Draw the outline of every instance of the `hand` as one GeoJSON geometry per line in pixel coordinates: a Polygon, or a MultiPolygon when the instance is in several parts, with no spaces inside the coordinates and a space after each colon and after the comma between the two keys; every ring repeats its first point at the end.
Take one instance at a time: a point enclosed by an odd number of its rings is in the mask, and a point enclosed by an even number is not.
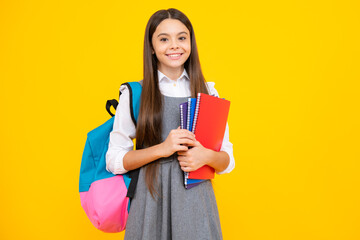
{"type": "Polygon", "coordinates": [[[167,137],[165,141],[160,144],[161,154],[163,157],[167,157],[178,151],[181,151],[186,152],[188,149],[187,145],[193,145],[196,140],[195,135],[191,132],[185,129],[180,129],[180,127],[176,129],[171,130],[167,137]]]}
{"type": "Polygon", "coordinates": [[[207,165],[209,158],[210,160],[210,155],[209,149],[206,148],[202,146],[200,142],[196,140],[191,146],[194,146],[186,151],[179,151],[178,154],[178,159],[181,169],[185,172],[189,172],[194,171],[201,167],[205,165],[207,165]]]}

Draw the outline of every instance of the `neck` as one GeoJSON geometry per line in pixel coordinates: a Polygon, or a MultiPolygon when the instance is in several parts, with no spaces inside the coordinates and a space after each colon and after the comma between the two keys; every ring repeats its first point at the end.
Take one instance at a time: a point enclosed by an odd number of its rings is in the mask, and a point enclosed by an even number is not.
{"type": "Polygon", "coordinates": [[[183,65],[182,67],[174,69],[164,69],[160,67],[158,68],[159,70],[160,71],[167,76],[171,80],[175,81],[180,77],[184,70],[184,69],[183,65]]]}

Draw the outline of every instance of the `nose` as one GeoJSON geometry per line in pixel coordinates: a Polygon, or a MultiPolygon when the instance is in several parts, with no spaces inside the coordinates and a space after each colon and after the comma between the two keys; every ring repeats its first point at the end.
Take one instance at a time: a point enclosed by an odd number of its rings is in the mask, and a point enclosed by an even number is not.
{"type": "Polygon", "coordinates": [[[172,41],[170,48],[171,49],[179,49],[179,47],[176,41],[172,41]]]}

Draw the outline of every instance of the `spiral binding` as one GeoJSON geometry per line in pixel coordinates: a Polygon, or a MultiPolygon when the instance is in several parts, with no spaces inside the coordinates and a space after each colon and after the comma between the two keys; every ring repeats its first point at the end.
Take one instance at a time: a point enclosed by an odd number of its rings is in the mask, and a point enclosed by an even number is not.
{"type": "Polygon", "coordinates": [[[187,182],[189,175],[189,173],[188,172],[184,172],[185,186],[187,189],[187,182]]]}
{"type": "Polygon", "coordinates": [[[183,105],[180,105],[180,117],[181,115],[180,119],[180,123],[182,130],[184,128],[183,113],[183,105]]]}
{"type": "Polygon", "coordinates": [[[198,93],[196,104],[194,119],[194,121],[193,125],[192,132],[195,133],[196,124],[198,116],[199,111],[199,107],[200,101],[201,93],[198,93]]]}

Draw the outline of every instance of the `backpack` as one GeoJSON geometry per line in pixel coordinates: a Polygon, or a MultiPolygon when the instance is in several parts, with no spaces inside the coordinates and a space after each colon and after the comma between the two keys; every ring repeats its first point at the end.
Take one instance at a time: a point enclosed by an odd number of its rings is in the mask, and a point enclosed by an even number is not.
{"type": "MultiPolygon", "coordinates": [[[[126,223],[130,208],[130,200],[134,195],[136,185],[139,172],[139,169],[127,172],[126,174],[114,174],[106,170],[106,153],[108,149],[110,132],[113,130],[114,114],[111,113],[110,108],[112,106],[116,109],[118,104],[117,100],[113,99],[106,102],[106,109],[112,117],[100,126],[88,132],[84,150],[83,152],[80,170],[79,189],[81,205],[93,225],[100,230],[104,232],[120,232],[125,229],[126,223]]],[[[124,84],[128,86],[130,97],[130,108],[131,116],[135,126],[139,112],[141,92],[142,88],[140,82],[129,82],[124,84]]]]}

